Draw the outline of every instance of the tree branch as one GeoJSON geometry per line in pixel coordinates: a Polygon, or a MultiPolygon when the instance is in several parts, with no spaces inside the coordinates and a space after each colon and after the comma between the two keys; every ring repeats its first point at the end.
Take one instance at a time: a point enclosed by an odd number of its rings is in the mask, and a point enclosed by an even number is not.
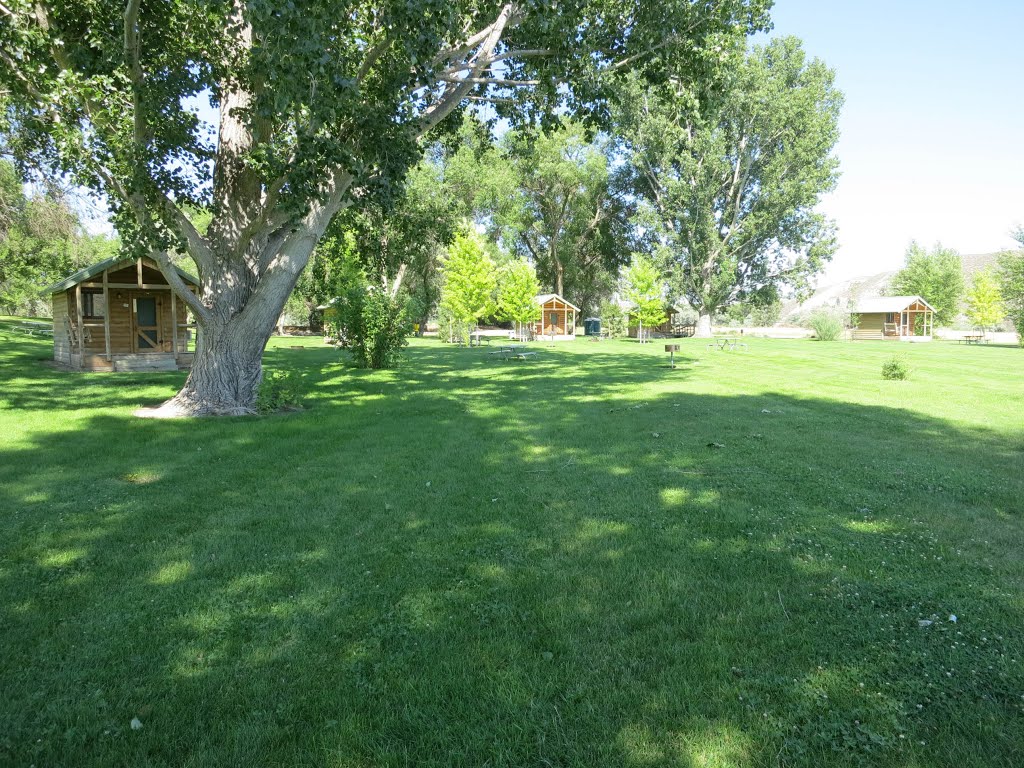
{"type": "Polygon", "coordinates": [[[196,317],[199,325],[205,325],[212,321],[213,317],[211,312],[189,288],[181,277],[176,267],[172,264],[166,251],[158,250],[152,250],[151,255],[160,267],[169,284],[175,292],[187,305],[196,317]]]}
{"type": "Polygon", "coordinates": [[[134,138],[136,145],[136,149],[140,149],[146,143],[145,132],[145,122],[141,112],[142,100],[143,74],[139,57],[139,49],[140,45],[138,25],[138,17],[140,10],[141,0],[128,0],[124,13],[124,58],[129,68],[132,87],[134,138]]]}
{"type": "MultiPolygon", "coordinates": [[[[460,48],[468,52],[479,41],[480,48],[472,59],[476,62],[470,70],[469,79],[478,78],[480,73],[487,64],[484,60],[491,55],[500,40],[503,33],[513,16],[513,4],[505,4],[494,23],[480,33],[476,34],[460,48]]],[[[436,103],[425,111],[417,135],[422,136],[453,111],[458,104],[474,89],[476,83],[460,81],[449,85],[436,103]]]]}
{"type": "Polygon", "coordinates": [[[375,63],[377,62],[393,41],[394,38],[389,33],[380,41],[369,48],[356,76],[355,81],[358,84],[362,83],[375,63]]]}
{"type": "Polygon", "coordinates": [[[536,80],[512,80],[493,78],[477,77],[454,78],[447,76],[437,77],[439,81],[458,84],[465,83],[476,85],[493,85],[505,87],[535,86],[540,85],[542,81],[536,80]]]}

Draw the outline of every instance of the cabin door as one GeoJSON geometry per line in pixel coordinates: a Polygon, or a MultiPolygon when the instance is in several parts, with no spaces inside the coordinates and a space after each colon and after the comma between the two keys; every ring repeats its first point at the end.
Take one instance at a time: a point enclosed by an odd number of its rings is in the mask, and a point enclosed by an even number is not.
{"type": "Polygon", "coordinates": [[[139,297],[134,300],[134,351],[140,353],[159,351],[159,331],[157,305],[157,299],[153,297],[139,297]]]}

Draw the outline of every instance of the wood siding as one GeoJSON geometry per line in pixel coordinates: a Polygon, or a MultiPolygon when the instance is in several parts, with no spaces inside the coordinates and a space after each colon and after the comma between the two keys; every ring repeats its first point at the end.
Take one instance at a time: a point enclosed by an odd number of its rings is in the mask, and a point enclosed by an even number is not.
{"type": "Polygon", "coordinates": [[[54,360],[73,367],[91,370],[116,370],[115,360],[129,356],[170,356],[173,361],[177,351],[177,362],[186,365],[191,363],[194,346],[194,330],[179,327],[188,321],[187,305],[181,300],[173,300],[170,286],[155,265],[142,261],[141,268],[138,263],[106,273],[107,299],[102,316],[83,316],[78,324],[79,309],[76,305],[76,295],[92,294],[97,303],[103,295],[103,275],[89,279],[53,296],[54,360]],[[156,329],[149,334],[153,343],[152,347],[139,346],[136,308],[139,299],[153,299],[156,310],[156,329]],[[73,339],[77,333],[81,333],[81,353],[73,339]],[[178,336],[175,350],[174,333],[178,336]],[[109,357],[107,346],[109,334],[109,357]]]}
{"type": "Polygon", "coordinates": [[[859,324],[853,333],[853,339],[866,340],[872,339],[879,340],[884,338],[884,326],[886,313],[871,313],[859,315],[859,324]]]}
{"type": "Polygon", "coordinates": [[[547,301],[541,305],[542,315],[541,319],[534,324],[534,332],[536,336],[571,336],[575,334],[576,311],[561,300],[555,298],[547,301]]]}
{"type": "Polygon", "coordinates": [[[60,293],[52,295],[52,313],[54,348],[54,360],[66,365],[70,365],[72,352],[70,340],[66,328],[66,322],[70,319],[69,310],[70,304],[67,293],[60,293]]]}

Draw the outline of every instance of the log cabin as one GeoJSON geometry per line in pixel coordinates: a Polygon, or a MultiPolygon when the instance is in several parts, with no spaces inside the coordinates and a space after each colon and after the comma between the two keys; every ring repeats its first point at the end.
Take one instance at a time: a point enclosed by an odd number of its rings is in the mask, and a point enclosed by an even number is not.
{"type": "MultiPolygon", "coordinates": [[[[54,360],[70,369],[103,371],[170,370],[190,367],[194,353],[197,328],[184,302],[177,298],[156,262],[148,258],[139,259],[114,257],[81,270],[44,290],[52,297],[54,360]]],[[[180,276],[193,293],[198,291],[198,280],[179,269],[180,276]]]]}

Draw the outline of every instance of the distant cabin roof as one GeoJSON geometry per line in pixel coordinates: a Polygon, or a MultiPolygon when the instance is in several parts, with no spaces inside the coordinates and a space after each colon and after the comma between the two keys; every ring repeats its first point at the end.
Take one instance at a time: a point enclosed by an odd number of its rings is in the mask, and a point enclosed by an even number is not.
{"type": "Polygon", "coordinates": [[[557,300],[565,304],[569,307],[579,312],[580,308],[569,302],[560,295],[551,293],[537,295],[535,298],[536,303],[542,305],[553,299],[557,300]]]}
{"type": "Polygon", "coordinates": [[[933,307],[920,296],[884,296],[882,297],[864,298],[859,301],[852,312],[859,314],[890,313],[901,312],[915,302],[923,304],[931,310],[935,311],[933,307]]]}
{"type": "MultiPolygon", "coordinates": [[[[79,283],[101,274],[107,269],[118,269],[135,263],[136,258],[115,256],[84,268],[74,273],[63,280],[44,289],[41,294],[52,294],[64,291],[79,283]]],[[[185,272],[179,268],[174,267],[183,280],[197,286],[199,282],[197,278],[185,272]]],[[[145,260],[155,265],[152,260],[145,260]]]]}

